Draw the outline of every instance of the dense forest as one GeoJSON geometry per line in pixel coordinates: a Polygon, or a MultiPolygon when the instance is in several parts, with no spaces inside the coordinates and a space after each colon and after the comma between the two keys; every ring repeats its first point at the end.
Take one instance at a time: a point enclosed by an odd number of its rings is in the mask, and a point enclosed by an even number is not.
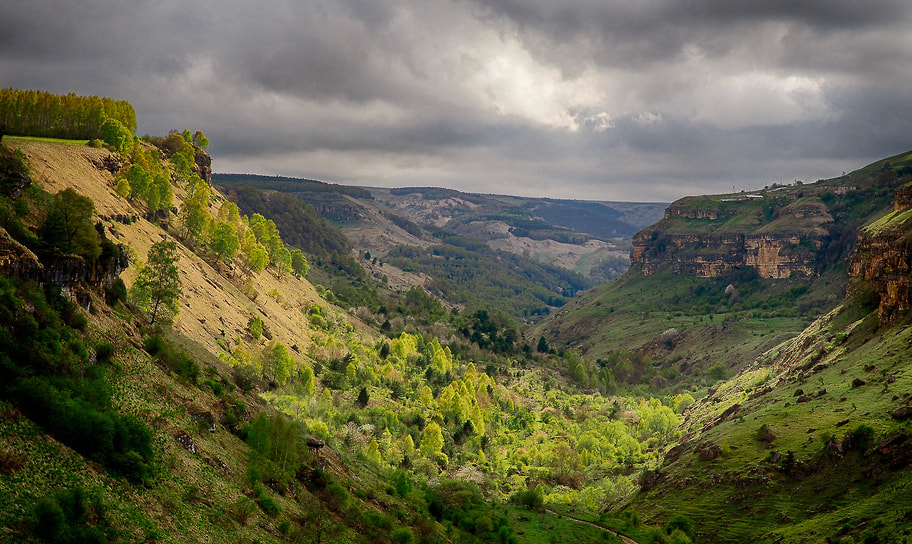
{"type": "Polygon", "coordinates": [[[21,135],[70,139],[103,139],[105,121],[109,119],[115,120],[128,130],[131,134],[135,132],[137,124],[134,108],[127,101],[95,96],[78,96],[74,93],[58,95],[43,91],[8,89],[0,89],[0,134],[21,135]]]}

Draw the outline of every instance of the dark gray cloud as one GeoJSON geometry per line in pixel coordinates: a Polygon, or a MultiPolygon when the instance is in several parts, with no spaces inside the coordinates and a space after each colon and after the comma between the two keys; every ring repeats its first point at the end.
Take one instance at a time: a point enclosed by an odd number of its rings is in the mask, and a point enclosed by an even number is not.
{"type": "Polygon", "coordinates": [[[827,177],[912,147],[912,39],[908,32],[912,9],[906,0],[828,1],[630,0],[382,0],[279,0],[265,4],[248,0],[163,0],[148,2],[30,0],[0,4],[0,85],[110,96],[130,100],[137,109],[140,133],[162,134],[171,129],[201,129],[209,135],[216,170],[292,175],[367,185],[442,185],[465,190],[579,198],[670,200],[684,195],[757,187],[776,181],[827,177]]]}

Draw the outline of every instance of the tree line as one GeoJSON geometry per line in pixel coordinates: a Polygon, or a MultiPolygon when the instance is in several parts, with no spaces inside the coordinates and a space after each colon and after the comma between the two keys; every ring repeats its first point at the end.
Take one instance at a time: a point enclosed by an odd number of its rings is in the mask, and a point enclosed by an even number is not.
{"type": "Polygon", "coordinates": [[[0,89],[0,133],[17,135],[71,139],[104,139],[102,126],[107,119],[115,120],[126,128],[131,134],[135,132],[137,126],[135,110],[129,102],[105,97],[91,96],[79,96],[74,93],[58,95],[44,91],[7,89],[0,89]]]}

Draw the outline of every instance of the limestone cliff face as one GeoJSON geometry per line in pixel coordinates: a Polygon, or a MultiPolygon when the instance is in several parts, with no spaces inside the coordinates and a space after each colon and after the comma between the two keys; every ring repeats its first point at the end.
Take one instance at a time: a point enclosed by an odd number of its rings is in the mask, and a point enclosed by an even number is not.
{"type": "Polygon", "coordinates": [[[912,308],[912,185],[905,185],[897,190],[892,213],[866,227],[859,233],[856,251],[852,259],[849,270],[851,276],[869,281],[879,297],[879,319],[881,324],[885,324],[912,308]]]}
{"type": "Polygon", "coordinates": [[[720,210],[697,207],[676,206],[672,205],[665,210],[665,218],[709,219],[714,220],[718,219],[720,210]]]}
{"type": "Polygon", "coordinates": [[[661,269],[670,268],[677,273],[705,277],[718,277],[730,274],[734,268],[746,267],[756,268],[759,277],[777,279],[793,277],[808,277],[816,275],[816,259],[814,249],[820,248],[820,239],[807,240],[795,234],[752,234],[708,235],[660,234],[641,232],[634,237],[631,257],[632,265],[638,266],[645,275],[653,274],[661,269]]]}

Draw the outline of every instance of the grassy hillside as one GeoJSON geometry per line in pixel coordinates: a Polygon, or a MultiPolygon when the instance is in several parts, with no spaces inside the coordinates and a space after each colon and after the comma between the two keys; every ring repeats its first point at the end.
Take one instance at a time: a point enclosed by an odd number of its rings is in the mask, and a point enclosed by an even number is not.
{"type": "Polygon", "coordinates": [[[705,387],[744,368],[765,351],[798,334],[810,321],[834,308],[844,296],[847,279],[846,266],[860,228],[892,208],[893,191],[909,176],[904,170],[885,169],[866,167],[841,178],[804,185],[765,188],[750,199],[741,194],[688,197],[672,204],[670,216],[638,233],[643,240],[652,240],[645,251],[661,262],[668,260],[656,273],[648,276],[633,268],[621,277],[581,295],[554,315],[531,327],[526,336],[532,339],[543,337],[556,349],[575,348],[585,357],[611,369],[627,386],[639,386],[638,392],[675,391],[705,387]],[[723,277],[703,278],[677,272],[674,264],[682,259],[712,260],[716,251],[725,253],[719,237],[738,237],[746,234],[796,236],[803,240],[792,251],[809,255],[812,276],[762,280],[753,268],[742,265],[723,277]],[[612,366],[618,353],[634,352],[649,360],[633,371],[612,366]],[[705,240],[678,249],[676,240],[705,240]]]}
{"type": "Polygon", "coordinates": [[[912,380],[908,365],[909,317],[880,329],[877,325],[876,307],[862,286],[856,286],[858,294],[810,326],[784,350],[774,350],[691,407],[682,429],[685,439],[667,454],[664,463],[653,476],[651,489],[637,497],[631,507],[653,521],[683,514],[694,520],[703,542],[743,542],[748,534],[751,541],[782,542],[905,542],[911,534],[908,506],[912,497],[910,426],[908,419],[895,416],[908,403],[912,380]]]}

